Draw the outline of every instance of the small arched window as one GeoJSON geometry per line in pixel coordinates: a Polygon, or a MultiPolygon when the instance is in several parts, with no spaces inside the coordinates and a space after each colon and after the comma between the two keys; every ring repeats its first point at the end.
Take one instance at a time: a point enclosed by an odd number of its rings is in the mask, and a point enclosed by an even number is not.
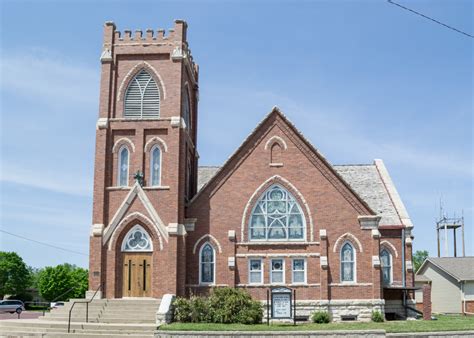
{"type": "Polygon", "coordinates": [[[215,280],[215,250],[209,243],[205,243],[202,247],[200,251],[199,258],[199,263],[200,265],[199,270],[199,274],[200,284],[214,284],[215,280]]]}
{"type": "Polygon", "coordinates": [[[122,245],[122,251],[132,251],[136,252],[138,251],[145,252],[152,251],[152,242],[150,237],[147,232],[143,228],[143,227],[139,225],[135,225],[127,234],[124,238],[122,245]]]}
{"type": "Polygon", "coordinates": [[[340,256],[341,268],[341,282],[355,282],[355,251],[352,245],[347,241],[342,247],[340,256]]]}
{"type": "Polygon", "coordinates": [[[267,241],[298,240],[303,240],[305,237],[305,218],[300,206],[292,194],[282,187],[278,185],[273,185],[266,191],[262,195],[255,205],[250,218],[249,233],[250,240],[267,241]]]}
{"type": "Polygon", "coordinates": [[[160,186],[161,182],[161,150],[158,145],[155,145],[151,150],[150,162],[151,184],[153,186],[160,186]]]}
{"type": "Polygon", "coordinates": [[[128,147],[124,146],[119,150],[118,163],[118,185],[121,186],[128,186],[129,166],[129,152],[128,147]]]}
{"type": "Polygon", "coordinates": [[[387,249],[382,249],[380,256],[382,272],[382,277],[383,283],[384,285],[388,285],[392,283],[392,257],[390,253],[387,249]]]}
{"type": "Polygon", "coordinates": [[[272,145],[271,150],[271,163],[275,164],[278,163],[282,163],[282,148],[280,144],[276,142],[272,145]]]}
{"type": "Polygon", "coordinates": [[[160,116],[160,92],[156,82],[150,74],[146,70],[141,70],[133,79],[128,86],[125,98],[125,105],[124,116],[127,118],[155,118],[160,116]]]}
{"type": "Polygon", "coordinates": [[[187,130],[188,129],[190,129],[191,117],[190,100],[188,90],[188,86],[184,87],[184,91],[182,96],[183,118],[185,122],[187,130]]]}

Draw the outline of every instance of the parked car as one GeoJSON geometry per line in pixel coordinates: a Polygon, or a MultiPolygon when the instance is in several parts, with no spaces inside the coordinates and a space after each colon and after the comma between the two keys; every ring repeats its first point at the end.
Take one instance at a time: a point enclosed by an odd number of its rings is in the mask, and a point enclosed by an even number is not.
{"type": "Polygon", "coordinates": [[[24,304],[22,301],[18,300],[2,300],[4,301],[0,301],[0,312],[8,312],[13,314],[15,312],[19,314],[23,311],[25,310],[24,304]]]}
{"type": "Polygon", "coordinates": [[[64,302],[51,302],[50,305],[51,308],[53,309],[64,306],[64,302]]]}

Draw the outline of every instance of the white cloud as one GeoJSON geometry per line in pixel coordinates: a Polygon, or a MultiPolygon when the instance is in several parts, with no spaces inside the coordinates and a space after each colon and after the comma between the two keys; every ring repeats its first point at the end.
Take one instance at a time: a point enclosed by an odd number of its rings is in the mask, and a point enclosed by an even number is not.
{"type": "Polygon", "coordinates": [[[47,50],[41,49],[32,49],[20,52],[16,51],[4,51],[0,64],[1,70],[1,83],[2,91],[8,91],[26,97],[32,97],[54,105],[59,102],[66,102],[71,104],[84,103],[96,103],[98,98],[99,70],[89,65],[77,63],[77,60],[69,60],[64,57],[47,50]]]}

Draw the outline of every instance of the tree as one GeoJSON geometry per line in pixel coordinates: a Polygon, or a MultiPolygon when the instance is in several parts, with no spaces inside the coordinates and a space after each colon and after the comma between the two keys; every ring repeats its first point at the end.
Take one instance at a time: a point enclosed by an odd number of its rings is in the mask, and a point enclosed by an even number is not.
{"type": "Polygon", "coordinates": [[[46,267],[39,273],[38,284],[38,288],[42,296],[49,301],[56,300],[66,300],[70,298],[80,298],[84,297],[85,292],[88,288],[88,271],[66,263],[55,267],[46,267]]]}
{"type": "Polygon", "coordinates": [[[30,284],[30,272],[23,260],[16,252],[0,252],[0,300],[6,295],[13,295],[22,294],[30,284]]]}
{"type": "Polygon", "coordinates": [[[424,250],[418,250],[418,252],[417,250],[413,256],[413,259],[415,272],[415,274],[429,255],[428,251],[424,250]]]}

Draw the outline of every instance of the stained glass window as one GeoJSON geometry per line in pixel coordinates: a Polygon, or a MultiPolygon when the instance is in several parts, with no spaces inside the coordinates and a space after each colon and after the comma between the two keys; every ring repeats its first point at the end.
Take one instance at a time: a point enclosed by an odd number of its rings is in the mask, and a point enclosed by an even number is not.
{"type": "Polygon", "coordinates": [[[188,129],[192,126],[190,126],[191,121],[190,117],[191,113],[190,105],[190,101],[187,87],[185,87],[183,93],[182,100],[183,100],[182,104],[183,108],[183,118],[185,122],[186,126],[188,129]]]}
{"type": "Polygon", "coordinates": [[[306,282],[305,273],[305,260],[303,259],[294,259],[292,262],[292,278],[293,278],[292,282],[295,283],[304,283],[306,282]]]}
{"type": "Polygon", "coordinates": [[[382,270],[383,284],[386,285],[391,283],[392,275],[391,277],[392,271],[392,261],[390,253],[385,249],[383,249],[380,254],[381,266],[382,270]]]}
{"type": "Polygon", "coordinates": [[[263,277],[262,260],[260,259],[251,259],[249,262],[249,283],[252,284],[259,284],[263,283],[263,277]]]}
{"type": "Polygon", "coordinates": [[[128,186],[129,166],[129,152],[128,148],[124,146],[120,149],[119,153],[118,170],[119,168],[118,179],[118,185],[121,186],[128,186]]]}
{"type": "Polygon", "coordinates": [[[208,242],[201,248],[200,257],[200,283],[205,284],[210,284],[214,283],[214,276],[215,258],[215,254],[214,249],[208,242]]]}
{"type": "Polygon", "coordinates": [[[152,251],[152,243],[150,238],[147,232],[140,225],[136,225],[128,232],[124,239],[122,246],[122,251],[152,251]]]}
{"type": "Polygon", "coordinates": [[[161,151],[159,147],[158,146],[154,146],[151,151],[151,164],[150,162],[151,168],[150,166],[151,174],[151,185],[154,186],[158,186],[160,185],[161,175],[161,151]]]}
{"type": "Polygon", "coordinates": [[[295,198],[285,189],[278,185],[274,185],[264,192],[254,207],[250,218],[249,233],[250,240],[266,241],[291,240],[303,240],[305,236],[305,220],[301,208],[295,198]]]}
{"type": "Polygon", "coordinates": [[[271,262],[271,268],[270,275],[271,283],[274,284],[283,284],[284,282],[284,264],[283,259],[272,259],[271,262]]]}
{"type": "Polygon", "coordinates": [[[355,255],[353,246],[347,242],[342,246],[341,253],[341,282],[351,282],[355,281],[355,270],[354,272],[355,255]]]}

